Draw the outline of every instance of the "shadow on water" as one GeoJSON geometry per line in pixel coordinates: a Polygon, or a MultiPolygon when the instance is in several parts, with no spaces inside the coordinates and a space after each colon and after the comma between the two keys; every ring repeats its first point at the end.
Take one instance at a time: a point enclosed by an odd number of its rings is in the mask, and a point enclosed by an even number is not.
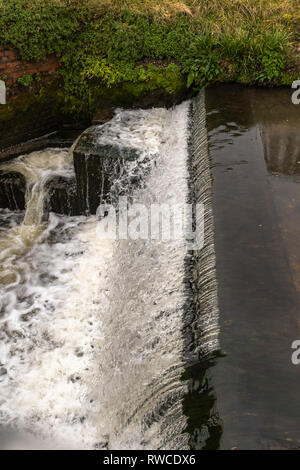
{"type": "Polygon", "coordinates": [[[220,446],[220,442],[223,430],[222,422],[219,415],[217,407],[217,398],[211,378],[211,373],[210,369],[215,366],[220,353],[216,353],[215,355],[196,365],[189,367],[183,375],[182,380],[187,380],[189,384],[189,390],[185,397],[183,404],[183,412],[188,417],[187,424],[185,431],[189,433],[190,437],[189,445],[192,450],[217,450],[220,446]]]}
{"type": "MultiPolygon", "coordinates": [[[[211,441],[216,448],[227,449],[259,449],[300,448],[299,408],[300,368],[291,363],[291,343],[300,337],[299,309],[300,303],[300,149],[299,142],[300,108],[291,104],[291,90],[246,89],[235,85],[208,89],[206,95],[207,120],[210,153],[213,167],[213,194],[217,272],[219,289],[220,325],[221,330],[220,339],[222,349],[227,356],[210,365],[209,396],[204,393],[203,397],[210,396],[213,403],[206,408],[216,408],[223,425],[222,437],[211,441]]],[[[189,420],[192,436],[196,428],[192,423],[197,420],[197,413],[193,408],[194,390],[185,406],[194,416],[189,420]]],[[[200,369],[193,377],[204,377],[200,369]]]]}

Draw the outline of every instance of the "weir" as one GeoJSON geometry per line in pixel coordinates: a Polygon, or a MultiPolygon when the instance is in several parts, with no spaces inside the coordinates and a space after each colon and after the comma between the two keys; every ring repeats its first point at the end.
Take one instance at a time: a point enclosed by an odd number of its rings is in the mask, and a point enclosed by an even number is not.
{"type": "MultiPolygon", "coordinates": [[[[109,123],[87,130],[70,152],[63,149],[50,149],[33,153],[5,164],[5,172],[18,172],[26,178],[26,214],[3,208],[0,213],[3,228],[0,234],[0,246],[6,244],[1,256],[1,312],[0,381],[1,387],[0,424],[22,432],[26,430],[41,439],[41,445],[61,448],[158,449],[189,449],[189,437],[183,403],[191,384],[184,376],[187,367],[208,360],[218,348],[218,309],[214,246],[214,229],[211,199],[211,179],[205,119],[204,93],[191,102],[185,102],[171,109],[119,111],[109,123]],[[99,236],[99,217],[94,215],[100,202],[115,203],[119,195],[127,195],[130,202],[149,207],[153,204],[177,205],[196,202],[204,205],[204,220],[194,222],[204,226],[204,247],[191,252],[187,251],[186,240],[104,239],[99,236]],[[51,213],[51,188],[57,188],[60,183],[69,204],[67,214],[51,213]],[[35,237],[23,239],[24,228],[38,227],[35,237]],[[74,184],[73,154],[76,174],[76,188],[74,184]],[[51,214],[45,221],[45,210],[51,214]],[[67,180],[71,187],[65,190],[67,180]]],[[[65,212],[64,203],[57,212],[65,212]]]]}

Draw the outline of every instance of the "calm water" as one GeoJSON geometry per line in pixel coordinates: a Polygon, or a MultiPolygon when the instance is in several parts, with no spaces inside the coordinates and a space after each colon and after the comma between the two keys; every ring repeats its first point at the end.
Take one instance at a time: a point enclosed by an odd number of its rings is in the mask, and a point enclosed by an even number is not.
{"type": "Polygon", "coordinates": [[[245,89],[241,87],[224,86],[207,90],[206,97],[207,119],[210,152],[212,161],[216,240],[217,274],[218,278],[221,334],[220,339],[222,351],[225,355],[209,371],[209,396],[219,420],[219,432],[210,447],[226,449],[236,448],[245,449],[295,448],[300,447],[300,367],[291,364],[291,343],[300,337],[300,133],[300,107],[291,104],[291,90],[245,89]]]}

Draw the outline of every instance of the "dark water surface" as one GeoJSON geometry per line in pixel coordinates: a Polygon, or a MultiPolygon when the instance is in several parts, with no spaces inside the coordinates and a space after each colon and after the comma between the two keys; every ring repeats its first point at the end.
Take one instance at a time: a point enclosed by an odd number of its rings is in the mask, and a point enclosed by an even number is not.
{"type": "Polygon", "coordinates": [[[264,89],[245,89],[234,85],[208,89],[206,93],[207,120],[210,152],[213,166],[213,183],[216,238],[217,272],[219,288],[221,347],[225,354],[210,370],[210,399],[219,418],[219,437],[213,441],[213,446],[225,449],[264,449],[300,447],[300,367],[291,363],[291,343],[300,337],[300,111],[300,106],[291,104],[291,91],[287,89],[268,90],[264,89]]]}

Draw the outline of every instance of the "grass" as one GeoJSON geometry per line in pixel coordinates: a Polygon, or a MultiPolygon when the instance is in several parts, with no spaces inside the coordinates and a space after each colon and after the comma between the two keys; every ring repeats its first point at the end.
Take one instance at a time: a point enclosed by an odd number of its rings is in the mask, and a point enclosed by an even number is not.
{"type": "Polygon", "coordinates": [[[23,58],[29,60],[41,59],[48,53],[56,53],[61,59],[61,72],[67,93],[79,96],[87,96],[91,82],[110,87],[129,82],[136,85],[156,82],[172,93],[172,76],[180,74],[184,79],[187,87],[197,89],[215,82],[232,82],[272,86],[289,85],[300,76],[300,9],[298,0],[209,0],[188,0],[179,2],[171,0],[72,0],[0,0],[0,44],[9,44],[19,49],[23,58]]]}

